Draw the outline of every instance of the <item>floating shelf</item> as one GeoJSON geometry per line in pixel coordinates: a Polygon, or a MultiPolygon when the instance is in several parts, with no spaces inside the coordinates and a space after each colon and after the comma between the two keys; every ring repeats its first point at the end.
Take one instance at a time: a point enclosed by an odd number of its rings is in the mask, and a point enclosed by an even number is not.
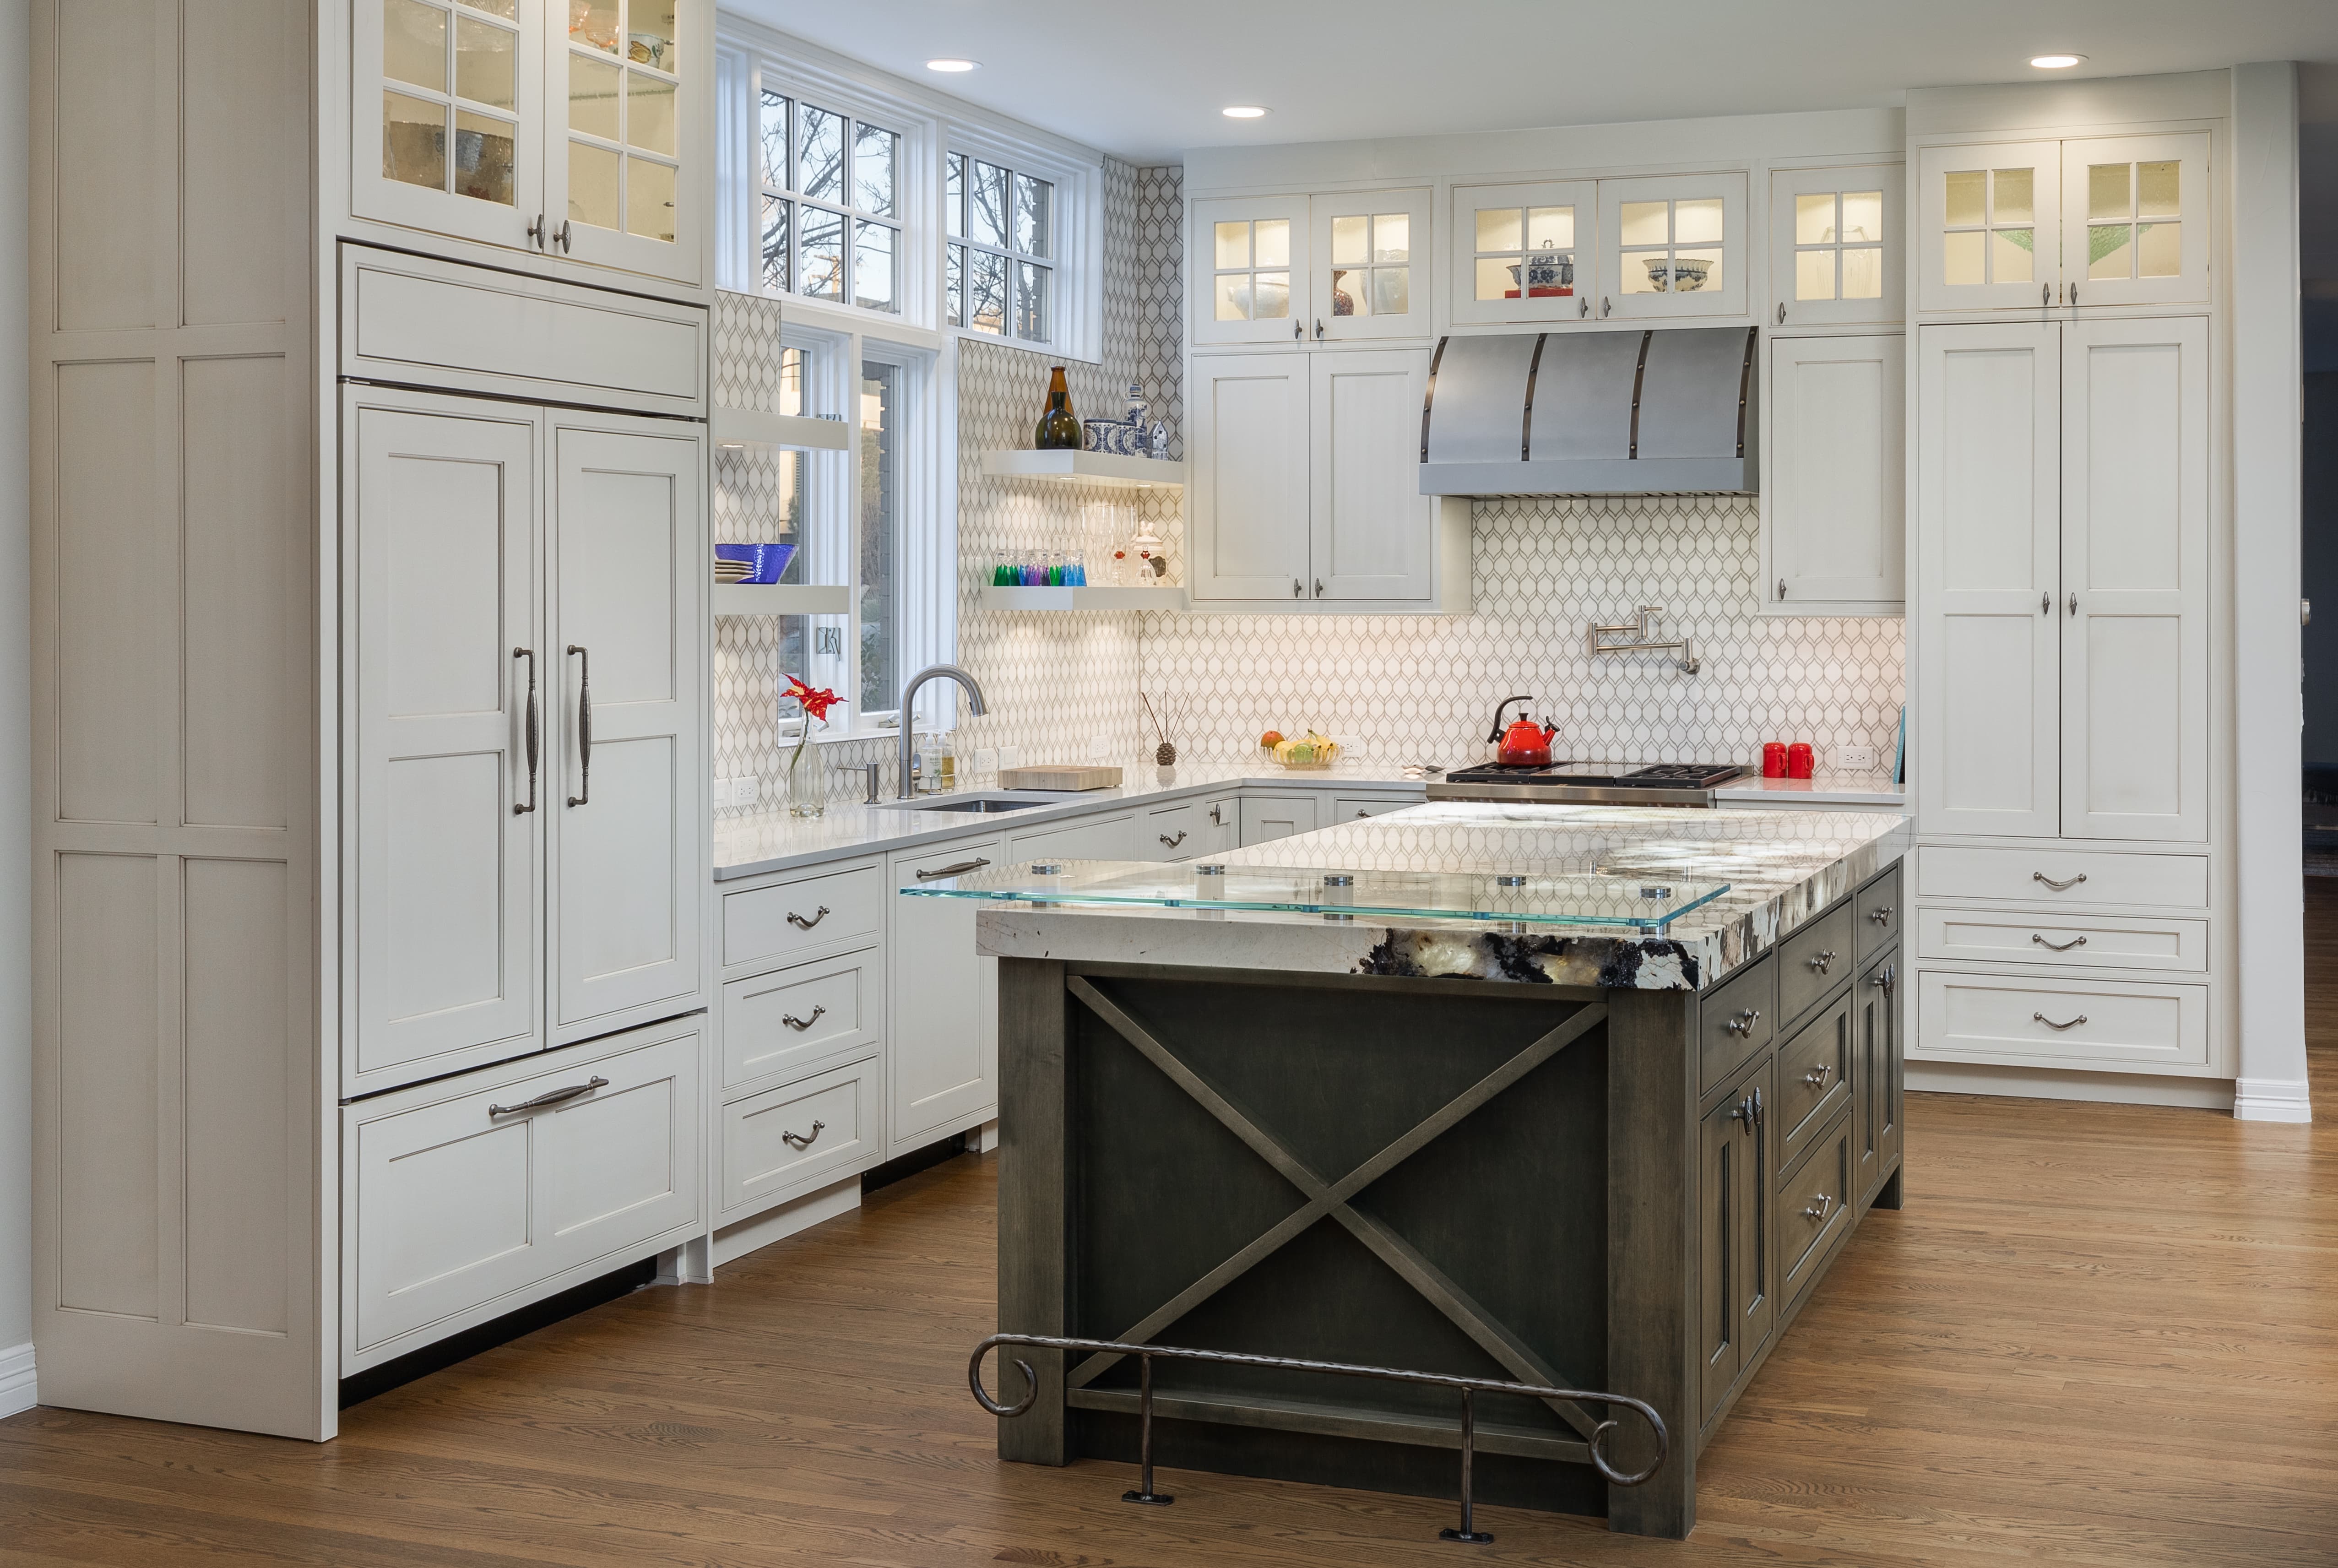
{"type": "Polygon", "coordinates": [[[1184,610],[1188,601],[1184,587],[1126,587],[1106,586],[1055,587],[1013,587],[987,585],[982,588],[982,608],[996,611],[1097,611],[1184,610]]]}
{"type": "Polygon", "coordinates": [[[1185,466],[1184,461],[1144,458],[1085,451],[1018,449],[986,452],[982,457],[982,473],[997,476],[1063,479],[1118,485],[1180,487],[1184,485],[1185,466]]]}
{"type": "Polygon", "coordinates": [[[845,614],[850,609],[850,588],[840,585],[811,585],[718,583],[712,587],[712,609],[717,616],[845,614]]]}
{"type": "Polygon", "coordinates": [[[711,419],[712,435],[718,446],[757,445],[810,450],[846,450],[850,435],[845,421],[771,413],[757,410],[715,406],[711,419]]]}

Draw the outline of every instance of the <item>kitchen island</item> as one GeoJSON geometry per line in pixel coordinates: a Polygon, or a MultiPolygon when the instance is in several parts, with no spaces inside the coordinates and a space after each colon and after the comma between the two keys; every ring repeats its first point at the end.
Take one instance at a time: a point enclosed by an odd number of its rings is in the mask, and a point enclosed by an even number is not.
{"type": "MultiPolygon", "coordinates": [[[[1679,1538],[1694,1525],[1695,1456],[1867,1211],[1900,1204],[1899,871],[1908,828],[1885,814],[1436,803],[1180,867],[1024,862],[918,891],[982,901],[978,940],[1000,965],[999,1329],[1410,1368],[1635,1396],[1663,1414],[1671,1453],[1645,1485],[1611,1487],[1586,1462],[1597,1412],[1564,1400],[1479,1399],[1476,1493],[1511,1504],[1606,1515],[1614,1530],[1679,1538]]],[[[1155,1456],[1164,1465],[1432,1495],[1455,1494],[1459,1402],[1444,1389],[1157,1359],[1155,1456]]],[[[1029,1412],[1000,1423],[1001,1456],[1038,1463],[1136,1455],[1137,1368],[1125,1357],[1028,1350],[1039,1387],[1029,1412]]],[[[1626,1472],[1655,1454],[1645,1426],[1626,1417],[1607,1454],[1626,1472]]],[[[1027,1392],[1008,1367],[1000,1397],[1027,1392]]]]}

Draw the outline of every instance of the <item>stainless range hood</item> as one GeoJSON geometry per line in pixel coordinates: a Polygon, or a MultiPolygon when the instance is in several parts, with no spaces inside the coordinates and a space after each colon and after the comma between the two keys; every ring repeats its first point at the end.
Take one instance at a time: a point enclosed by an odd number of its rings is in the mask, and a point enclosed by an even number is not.
{"type": "Polygon", "coordinates": [[[1433,360],[1422,424],[1420,493],[1461,495],[1691,493],[1753,494],[1758,490],[1754,358],[1756,328],[1734,327],[1455,336],[1440,340],[1433,360]]]}

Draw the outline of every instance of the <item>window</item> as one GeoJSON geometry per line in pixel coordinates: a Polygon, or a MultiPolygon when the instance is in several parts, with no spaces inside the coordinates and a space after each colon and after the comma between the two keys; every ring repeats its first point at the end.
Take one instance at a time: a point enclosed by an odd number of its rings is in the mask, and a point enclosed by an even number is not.
{"type": "Polygon", "coordinates": [[[1056,340],[1053,304],[1056,283],[1056,183],[963,152],[948,156],[946,199],[949,241],[946,270],[946,306],[949,326],[1045,344],[1056,340]]]}
{"type": "Polygon", "coordinates": [[[900,132],[766,86],[757,90],[760,154],[759,254],[762,289],[897,314],[900,313],[903,243],[900,132]]]}
{"type": "Polygon", "coordinates": [[[856,539],[860,656],[860,709],[865,713],[892,709],[901,687],[899,563],[901,543],[901,500],[900,406],[903,377],[902,367],[866,359],[861,368],[860,400],[860,515],[856,539]]]}

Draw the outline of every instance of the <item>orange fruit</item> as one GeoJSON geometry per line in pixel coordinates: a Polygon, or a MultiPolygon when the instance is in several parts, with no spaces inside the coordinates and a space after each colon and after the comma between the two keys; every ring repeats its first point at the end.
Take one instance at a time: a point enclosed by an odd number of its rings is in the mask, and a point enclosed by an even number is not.
{"type": "Polygon", "coordinates": [[[1282,742],[1285,737],[1279,731],[1271,729],[1264,731],[1261,737],[1260,743],[1262,748],[1272,748],[1282,742]]]}

